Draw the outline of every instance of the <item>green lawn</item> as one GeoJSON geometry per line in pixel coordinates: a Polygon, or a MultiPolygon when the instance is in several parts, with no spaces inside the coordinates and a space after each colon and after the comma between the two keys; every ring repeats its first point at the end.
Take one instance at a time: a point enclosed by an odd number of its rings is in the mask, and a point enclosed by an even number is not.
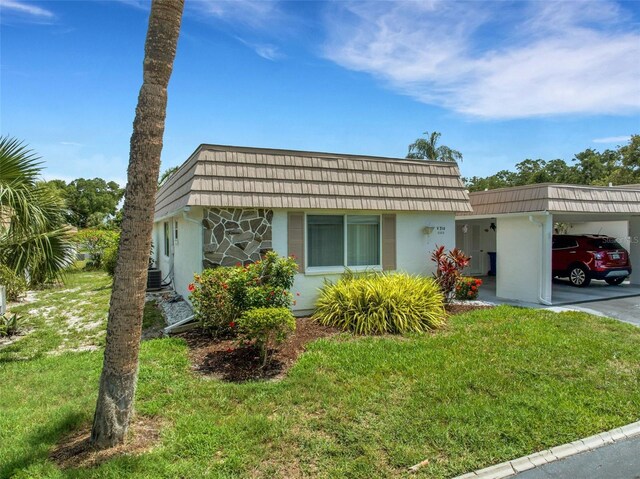
{"type": "Polygon", "coordinates": [[[431,463],[420,472],[419,477],[449,477],[632,422],[640,418],[640,328],[579,313],[554,313],[506,307],[452,317],[446,330],[426,337],[372,338],[342,337],[313,343],[283,381],[231,384],[195,376],[190,372],[185,343],[177,338],[143,342],[137,405],[138,415],[161,416],[166,424],[160,445],[144,455],[117,458],[95,468],[61,471],[46,458],[50,449],[60,437],[90,422],[96,397],[102,351],[78,351],[103,344],[109,279],[101,273],[72,273],[66,290],[41,291],[36,302],[19,308],[33,313],[28,320],[34,331],[22,340],[0,349],[0,477],[225,477],[403,477],[407,467],[429,457],[431,463]]]}

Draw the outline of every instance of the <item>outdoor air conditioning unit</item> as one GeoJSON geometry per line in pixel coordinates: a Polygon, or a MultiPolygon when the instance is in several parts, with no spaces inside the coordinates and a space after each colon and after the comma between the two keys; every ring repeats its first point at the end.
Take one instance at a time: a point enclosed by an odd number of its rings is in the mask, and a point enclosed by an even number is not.
{"type": "Polygon", "coordinates": [[[161,270],[152,268],[148,270],[147,287],[147,291],[156,291],[161,289],[162,285],[162,279],[161,270]]]}

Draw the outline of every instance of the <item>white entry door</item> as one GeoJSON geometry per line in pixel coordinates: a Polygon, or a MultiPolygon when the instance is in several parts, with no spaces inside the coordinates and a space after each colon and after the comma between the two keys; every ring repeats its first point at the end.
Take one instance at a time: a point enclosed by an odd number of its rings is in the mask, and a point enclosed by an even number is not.
{"type": "Polygon", "coordinates": [[[481,225],[468,225],[466,233],[463,233],[463,250],[467,256],[471,257],[470,263],[464,274],[471,275],[482,275],[486,273],[484,266],[485,263],[483,255],[485,254],[480,247],[480,243],[481,225]]]}

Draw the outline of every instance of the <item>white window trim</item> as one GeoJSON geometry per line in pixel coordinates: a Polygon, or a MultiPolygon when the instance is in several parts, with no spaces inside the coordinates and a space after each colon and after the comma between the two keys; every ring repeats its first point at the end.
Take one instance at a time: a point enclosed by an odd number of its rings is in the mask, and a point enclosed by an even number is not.
{"type": "Polygon", "coordinates": [[[383,271],[382,264],[382,214],[360,213],[355,213],[351,212],[345,213],[317,213],[305,213],[304,218],[304,241],[305,265],[307,265],[304,274],[309,276],[331,274],[344,274],[347,270],[354,272],[379,271],[383,271]],[[342,266],[309,266],[308,255],[309,255],[308,238],[308,216],[343,216],[343,236],[344,254],[342,266]],[[347,266],[348,258],[348,216],[377,216],[379,219],[379,252],[378,257],[381,264],[375,265],[347,266]]]}

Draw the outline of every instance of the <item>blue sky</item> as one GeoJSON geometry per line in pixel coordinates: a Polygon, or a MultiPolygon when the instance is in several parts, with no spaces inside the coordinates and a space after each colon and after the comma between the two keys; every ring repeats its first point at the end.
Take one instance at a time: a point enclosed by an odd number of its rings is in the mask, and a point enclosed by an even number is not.
{"type": "MultiPolygon", "coordinates": [[[[441,131],[443,143],[464,153],[463,176],[488,175],[528,158],[567,159],[587,148],[604,149],[625,143],[630,134],[640,133],[640,2],[578,1],[455,2],[448,0],[427,0],[419,2],[204,1],[186,0],[185,16],[169,96],[163,167],[181,164],[200,142],[403,157],[410,143],[424,131],[441,131]]],[[[135,103],[141,81],[141,69],[149,3],[135,0],[55,1],[0,0],[0,133],[22,138],[45,159],[47,178],[104,177],[124,184],[135,103]]]]}

